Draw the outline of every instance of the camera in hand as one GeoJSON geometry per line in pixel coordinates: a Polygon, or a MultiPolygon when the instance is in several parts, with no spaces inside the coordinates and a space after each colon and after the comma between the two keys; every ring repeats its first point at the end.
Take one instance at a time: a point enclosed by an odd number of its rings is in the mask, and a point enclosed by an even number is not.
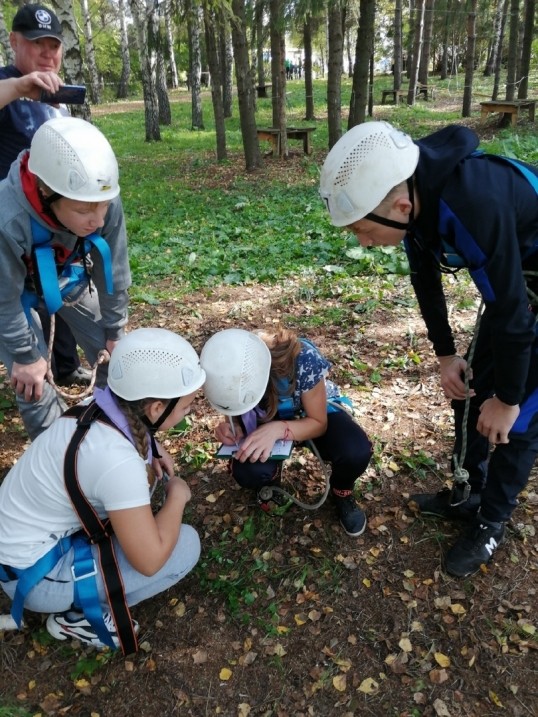
{"type": "Polygon", "coordinates": [[[83,104],[85,100],[86,90],[86,86],[74,85],[62,85],[57,92],[53,93],[43,90],[41,93],[40,101],[51,104],[83,104]]]}

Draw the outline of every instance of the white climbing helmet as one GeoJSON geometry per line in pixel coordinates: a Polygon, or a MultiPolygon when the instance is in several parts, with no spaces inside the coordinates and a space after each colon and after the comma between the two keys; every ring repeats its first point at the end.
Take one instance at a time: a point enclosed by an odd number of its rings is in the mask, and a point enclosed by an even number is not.
{"type": "Polygon", "coordinates": [[[393,188],[413,175],[418,162],[419,149],[409,136],[386,122],[380,121],[373,121],[354,126],[337,141],[328,154],[321,171],[320,182],[320,194],[326,205],[334,226],[347,226],[361,219],[376,208],[393,188]]]}
{"type": "Polygon", "coordinates": [[[199,389],[203,384],[206,377],[197,354],[189,342],[180,336],[168,330],[159,328],[141,328],[130,332],[120,339],[112,353],[109,365],[107,382],[111,390],[123,399],[131,401],[147,398],[170,399],[187,395],[199,389]]]}
{"type": "Polygon", "coordinates": [[[261,400],[267,388],[271,364],[271,354],[266,344],[257,334],[241,329],[227,329],[216,333],[205,343],[200,356],[201,365],[206,374],[206,381],[204,385],[204,394],[211,406],[224,415],[240,415],[254,408],[261,400]]]}
{"type": "Polygon", "coordinates": [[[50,119],[39,127],[35,133],[31,142],[28,166],[31,172],[39,177],[45,184],[62,197],[87,202],[97,202],[108,201],[119,195],[118,166],[113,150],[105,136],[92,124],[80,118],[63,116],[50,119]]]}

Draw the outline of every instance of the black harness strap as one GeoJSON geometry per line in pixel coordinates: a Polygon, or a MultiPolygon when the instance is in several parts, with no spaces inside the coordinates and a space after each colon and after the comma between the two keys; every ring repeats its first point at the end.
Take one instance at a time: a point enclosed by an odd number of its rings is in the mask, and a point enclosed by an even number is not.
{"type": "Polygon", "coordinates": [[[87,406],[76,406],[66,411],[63,415],[67,417],[77,417],[77,427],[67,448],[64,461],[64,476],[66,488],[72,503],[90,543],[97,546],[101,571],[111,611],[114,619],[121,648],[124,655],[138,651],[138,644],[125,594],[123,582],[117,561],[112,540],[113,533],[109,520],[102,521],[84,495],[79,484],[77,469],[77,456],[79,447],[94,421],[98,420],[116,428],[112,422],[94,401],[87,406]]]}

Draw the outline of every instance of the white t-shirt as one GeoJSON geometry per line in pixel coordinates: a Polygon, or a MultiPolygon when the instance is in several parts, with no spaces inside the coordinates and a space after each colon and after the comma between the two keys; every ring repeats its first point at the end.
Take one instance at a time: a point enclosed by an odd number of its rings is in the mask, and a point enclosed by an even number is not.
{"type": "MultiPolygon", "coordinates": [[[[0,485],[0,563],[18,568],[24,568],[33,564],[62,537],[78,531],[81,526],[65,488],[63,467],[65,452],[75,429],[76,418],[60,418],[34,440],[0,485]]],[[[96,421],[91,427],[78,449],[77,465],[79,483],[84,494],[101,518],[106,518],[109,511],[143,506],[151,503],[145,463],[132,443],[115,428],[96,421]]]]}

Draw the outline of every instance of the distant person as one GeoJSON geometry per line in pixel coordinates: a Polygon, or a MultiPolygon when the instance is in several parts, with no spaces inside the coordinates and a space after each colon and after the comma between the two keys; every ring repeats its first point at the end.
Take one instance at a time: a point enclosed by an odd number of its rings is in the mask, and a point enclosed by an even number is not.
{"type": "Polygon", "coordinates": [[[282,462],[270,457],[273,446],[279,438],[300,443],[311,440],[322,458],[331,463],[330,497],[344,531],[352,537],[362,535],[366,526],[366,516],[357,504],[353,492],[358,477],[367,469],[372,453],[372,446],[363,429],[355,422],[342,404],[346,402],[336,385],[326,378],[331,364],[309,340],[300,339],[291,331],[282,329],[274,333],[254,333],[239,329],[227,329],[214,334],[205,344],[201,353],[201,364],[207,375],[204,391],[207,400],[219,412],[234,419],[221,422],[216,429],[216,438],[226,446],[240,442],[239,449],[231,461],[231,473],[240,486],[256,491],[265,486],[278,485],[282,462]]]}
{"type": "Polygon", "coordinates": [[[185,339],[163,328],[138,329],[121,338],[111,358],[107,388],[96,390],[93,403],[71,409],[26,449],[0,486],[0,586],[13,601],[12,615],[17,623],[24,609],[49,614],[46,624],[49,634],[60,640],[75,639],[98,648],[121,645],[124,652],[135,651],[138,627],[127,608],[171,588],[193,568],[201,554],[198,533],[183,521],[184,510],[192,495],[186,482],[175,474],[172,458],[154,439],[155,432],[173,427],[189,413],[192,401],[205,380],[196,352],[185,339]],[[150,497],[156,483],[164,478],[165,502],[154,516],[150,497]],[[95,521],[102,535],[91,544],[86,537],[95,521]],[[96,514],[89,529],[87,514],[96,514]]]}
{"type": "MultiPolygon", "coordinates": [[[[43,89],[55,93],[63,83],[58,74],[62,60],[62,32],[59,20],[51,10],[40,4],[28,4],[19,9],[13,20],[10,41],[14,54],[14,64],[0,69],[0,180],[7,176],[12,162],[16,160],[20,152],[29,148],[33,136],[38,127],[50,118],[69,114],[66,105],[54,106],[39,101],[43,89]]],[[[61,317],[57,317],[53,350],[53,371],[57,385],[86,384],[90,383],[91,371],[81,366],[74,337],[61,317]]],[[[45,309],[39,311],[47,339],[49,331],[49,316],[45,309]]]]}
{"type": "Polygon", "coordinates": [[[331,149],[321,170],[320,191],[334,225],[353,231],[362,247],[395,246],[404,240],[411,271],[411,280],[439,363],[441,383],[445,396],[452,401],[455,423],[454,468],[463,469],[451,490],[411,495],[412,504],[424,514],[471,522],[445,556],[444,568],[458,578],[474,573],[488,563],[505,537],[505,525],[518,504],[518,495],[526,487],[538,450],[538,342],[536,337],[538,246],[538,168],[525,163],[477,151],[479,140],[474,131],[462,126],[448,126],[416,141],[386,122],[368,122],[351,128],[331,149]],[[480,319],[474,354],[458,355],[449,321],[441,273],[453,272],[466,267],[483,299],[485,309],[480,319]],[[455,464],[461,459],[463,446],[467,447],[462,467],[455,464]],[[465,422],[467,403],[470,414],[465,422]]]}
{"type": "MultiPolygon", "coordinates": [[[[32,439],[48,427],[66,407],[47,379],[47,350],[42,329],[35,312],[36,307],[47,306],[47,310],[64,319],[82,348],[90,365],[94,365],[101,350],[112,352],[116,343],[123,334],[128,318],[128,290],[131,280],[127,251],[127,238],[118,178],[118,166],[113,150],[103,134],[89,122],[74,117],[56,117],[42,124],[34,134],[29,151],[22,152],[12,165],[7,178],[0,183],[0,360],[7,369],[26,430],[32,439]]],[[[97,385],[102,386],[106,380],[107,365],[103,364],[97,370],[97,385]]]]}

